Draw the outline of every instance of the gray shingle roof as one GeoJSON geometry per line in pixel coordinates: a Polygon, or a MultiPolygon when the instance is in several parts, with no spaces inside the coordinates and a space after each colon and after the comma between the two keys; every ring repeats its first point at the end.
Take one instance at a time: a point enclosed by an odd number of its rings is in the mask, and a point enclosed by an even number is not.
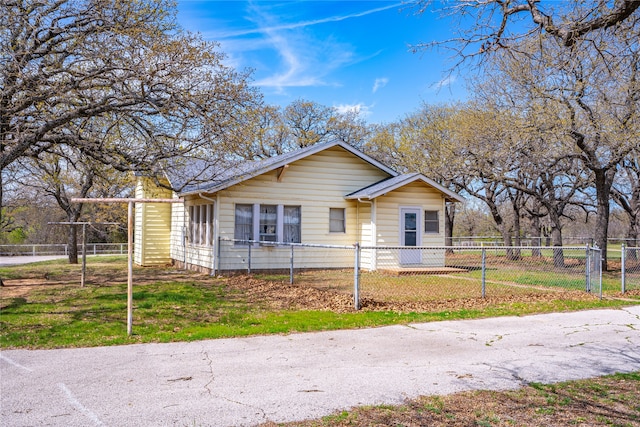
{"type": "MultiPolygon", "coordinates": [[[[244,162],[225,169],[221,169],[215,170],[216,174],[212,174],[212,179],[205,181],[187,185],[180,190],[179,194],[184,195],[202,192],[212,193],[223,189],[256,176],[276,169],[291,162],[304,158],[310,155],[327,149],[335,146],[339,146],[388,173],[394,176],[398,174],[392,169],[380,163],[347,144],[337,141],[317,144],[296,150],[277,156],[257,161],[244,162]]],[[[175,187],[179,188],[180,177],[174,173],[174,176],[169,178],[175,187]]]]}

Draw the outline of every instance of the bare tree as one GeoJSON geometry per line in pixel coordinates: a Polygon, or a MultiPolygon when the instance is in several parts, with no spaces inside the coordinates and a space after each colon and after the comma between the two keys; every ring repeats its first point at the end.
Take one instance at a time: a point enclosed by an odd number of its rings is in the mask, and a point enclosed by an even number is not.
{"type": "MultiPolygon", "coordinates": [[[[460,146],[456,145],[452,136],[456,128],[460,124],[456,119],[460,106],[454,105],[445,105],[433,106],[425,104],[420,110],[408,115],[398,122],[375,127],[363,148],[368,154],[400,171],[409,171],[422,173],[445,187],[454,191],[465,190],[459,184],[462,176],[466,174],[461,154],[462,150],[460,146]]],[[[445,226],[445,241],[449,246],[452,242],[455,217],[457,209],[455,203],[447,203],[444,214],[445,226]]]]}
{"type": "Polygon", "coordinates": [[[247,81],[248,75],[222,65],[224,55],[217,50],[217,45],[180,30],[175,23],[175,5],[168,0],[44,0],[36,2],[29,0],[4,0],[0,5],[0,171],[20,158],[35,157],[64,145],[78,149],[82,155],[121,170],[155,171],[159,168],[179,167],[181,162],[167,162],[179,156],[201,158],[205,169],[192,173],[194,179],[209,178],[208,160],[219,154],[218,144],[224,136],[224,131],[246,107],[261,99],[247,81]]]}
{"type": "MultiPolygon", "coordinates": [[[[536,43],[521,44],[521,52],[510,51],[495,55],[488,65],[492,67],[486,75],[485,82],[492,81],[488,87],[476,86],[476,92],[484,92],[483,99],[493,98],[501,108],[517,111],[523,118],[517,125],[522,135],[537,136],[540,140],[557,144],[558,153],[547,157],[559,159],[563,157],[577,159],[583,168],[590,173],[596,201],[595,243],[603,250],[603,266],[606,270],[606,254],[610,208],[611,190],[619,164],[637,144],[640,91],[638,76],[640,51],[637,41],[632,42],[624,32],[619,38],[613,36],[587,42],[577,41],[575,46],[569,50],[557,46],[555,39],[542,39],[536,43]]],[[[523,141],[532,141],[536,139],[528,137],[523,141]]]]}
{"type": "MultiPolygon", "coordinates": [[[[627,217],[629,222],[626,238],[629,246],[639,247],[640,234],[640,162],[639,155],[636,151],[632,152],[622,161],[620,173],[612,188],[612,198],[623,210],[627,217]]],[[[634,250],[632,256],[637,256],[634,250]]]]}
{"type": "MultiPolygon", "coordinates": [[[[83,204],[72,203],[71,199],[75,197],[104,196],[119,196],[123,186],[119,182],[129,182],[124,174],[83,155],[79,150],[71,147],[57,146],[58,153],[51,152],[43,153],[37,158],[21,158],[18,162],[26,173],[21,186],[33,192],[41,201],[47,199],[53,200],[64,214],[66,222],[78,222],[83,212],[83,204]]],[[[66,227],[69,262],[74,264],[78,262],[78,247],[77,226],[66,227]]],[[[94,216],[93,221],[99,220],[94,216]]]]}
{"type": "MultiPolygon", "coordinates": [[[[536,40],[544,36],[549,36],[555,39],[559,45],[569,49],[583,41],[599,37],[604,33],[627,32],[630,27],[624,24],[640,20],[640,0],[566,0],[562,1],[546,0],[467,0],[451,2],[437,2],[433,0],[417,0],[412,2],[417,8],[417,13],[435,10],[455,22],[453,26],[456,36],[450,39],[415,44],[414,51],[442,46],[453,50],[458,60],[457,65],[471,59],[477,59],[481,62],[493,53],[503,50],[519,51],[521,43],[526,40],[536,40]]],[[[637,39],[640,35],[636,27],[632,26],[633,30],[628,36],[637,39]]]]}
{"type": "Polygon", "coordinates": [[[370,133],[370,127],[366,124],[357,111],[340,112],[335,108],[327,107],[311,101],[297,100],[283,109],[275,106],[260,106],[248,110],[241,116],[237,118],[236,122],[230,125],[225,138],[226,151],[243,160],[257,160],[281,154],[300,148],[332,140],[339,140],[356,147],[361,147],[370,133]]]}

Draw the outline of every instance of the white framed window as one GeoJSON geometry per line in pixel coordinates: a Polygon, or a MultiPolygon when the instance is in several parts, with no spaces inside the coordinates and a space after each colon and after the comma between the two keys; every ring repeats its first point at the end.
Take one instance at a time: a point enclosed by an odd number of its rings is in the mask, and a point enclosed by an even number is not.
{"type": "Polygon", "coordinates": [[[283,206],[283,236],[282,241],[289,243],[301,243],[301,206],[283,206]]]}
{"type": "Polygon", "coordinates": [[[330,208],[329,210],[330,216],[329,232],[343,233],[346,232],[346,209],[342,208],[330,208]]]}
{"type": "Polygon", "coordinates": [[[254,226],[253,213],[253,205],[247,204],[236,204],[235,209],[234,239],[241,240],[253,240],[253,230],[254,226]]]}
{"type": "Polygon", "coordinates": [[[236,204],[235,212],[234,238],[238,240],[256,240],[268,242],[276,242],[301,243],[301,206],[293,206],[258,204],[236,204]]]}
{"type": "Polygon", "coordinates": [[[278,241],[277,224],[278,226],[278,206],[274,205],[260,205],[259,226],[259,241],[278,241]]]}
{"type": "Polygon", "coordinates": [[[192,205],[188,207],[189,217],[189,240],[192,245],[209,246],[213,246],[214,224],[214,204],[203,204],[201,205],[192,205]]]}
{"type": "Polygon", "coordinates": [[[439,211],[435,211],[425,210],[424,215],[424,233],[439,233],[439,211]]]}

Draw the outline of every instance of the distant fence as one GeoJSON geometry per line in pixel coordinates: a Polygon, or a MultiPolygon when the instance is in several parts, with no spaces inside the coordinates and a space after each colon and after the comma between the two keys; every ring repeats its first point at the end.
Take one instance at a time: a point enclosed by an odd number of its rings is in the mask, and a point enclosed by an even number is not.
{"type": "MultiPolygon", "coordinates": [[[[68,255],[69,247],[67,244],[31,244],[29,245],[0,245],[0,256],[33,256],[68,255]]],[[[127,254],[127,243],[87,243],[86,248],[86,253],[90,255],[107,254],[127,254]]],[[[78,253],[82,255],[83,249],[81,243],[78,247],[78,253]]]]}
{"type": "MultiPolygon", "coordinates": [[[[454,246],[504,246],[504,239],[500,236],[459,236],[446,239],[447,245],[454,246]]],[[[520,246],[544,246],[548,247],[552,246],[551,238],[543,236],[541,237],[520,237],[520,246]]],[[[573,245],[577,245],[584,246],[588,244],[594,247],[595,243],[595,239],[591,237],[569,236],[563,236],[563,242],[564,246],[573,245]]],[[[640,243],[639,239],[617,238],[608,238],[608,244],[615,245],[623,245],[634,246],[640,243]]],[[[515,237],[511,240],[515,243],[515,237]]]]}
{"type": "Polygon", "coordinates": [[[603,281],[601,250],[587,245],[583,247],[546,247],[542,246],[516,247],[493,246],[489,247],[446,246],[438,247],[394,247],[314,245],[220,239],[218,247],[216,273],[223,274],[235,272],[255,274],[267,280],[283,280],[320,289],[353,295],[355,308],[359,308],[363,300],[407,303],[453,299],[522,296],[534,296],[545,293],[582,292],[602,298],[603,292],[617,293],[639,288],[640,268],[638,264],[639,248],[626,248],[625,285],[610,275],[603,281]]]}

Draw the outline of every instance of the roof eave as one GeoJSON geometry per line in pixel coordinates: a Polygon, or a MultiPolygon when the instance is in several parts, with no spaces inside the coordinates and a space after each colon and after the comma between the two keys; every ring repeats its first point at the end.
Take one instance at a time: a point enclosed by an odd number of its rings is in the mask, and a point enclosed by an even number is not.
{"type": "Polygon", "coordinates": [[[340,141],[336,141],[331,143],[318,144],[314,146],[308,151],[306,151],[297,156],[288,157],[270,165],[228,180],[223,183],[206,188],[180,193],[180,196],[184,196],[195,195],[199,193],[213,193],[217,192],[255,177],[279,168],[283,166],[325,150],[337,146],[341,147],[368,163],[382,170],[392,176],[397,176],[398,172],[383,164],[345,143],[340,141]]]}

